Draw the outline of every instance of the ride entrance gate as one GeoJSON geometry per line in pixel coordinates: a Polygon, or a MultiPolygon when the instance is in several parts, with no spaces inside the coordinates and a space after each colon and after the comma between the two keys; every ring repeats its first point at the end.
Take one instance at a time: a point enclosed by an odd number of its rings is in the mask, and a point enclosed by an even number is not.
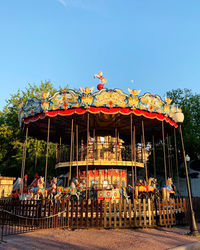
{"type": "Polygon", "coordinates": [[[78,229],[89,228],[103,228],[107,229],[120,228],[142,228],[160,226],[168,226],[184,224],[186,221],[187,208],[185,199],[174,199],[159,201],[153,201],[149,199],[138,200],[133,202],[129,200],[128,204],[125,199],[118,202],[111,203],[111,201],[95,201],[91,200],[75,201],[71,201],[68,199],[55,200],[19,201],[8,200],[0,202],[0,209],[1,239],[2,241],[4,236],[17,234],[41,229],[60,228],[78,229]]]}

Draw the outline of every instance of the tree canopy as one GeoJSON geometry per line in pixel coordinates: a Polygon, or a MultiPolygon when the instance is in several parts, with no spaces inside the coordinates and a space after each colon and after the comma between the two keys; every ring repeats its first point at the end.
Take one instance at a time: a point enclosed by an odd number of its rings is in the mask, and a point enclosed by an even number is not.
{"type": "MultiPolygon", "coordinates": [[[[41,82],[39,86],[35,84],[28,84],[24,91],[18,89],[15,94],[11,95],[2,111],[0,111],[0,174],[8,176],[20,176],[22,161],[23,150],[24,136],[21,130],[20,130],[18,118],[19,106],[21,103],[25,103],[29,98],[36,97],[40,98],[41,93],[46,92],[50,92],[51,95],[57,91],[49,80],[44,82],[41,82]]],[[[46,142],[42,141],[38,141],[37,139],[29,138],[27,148],[27,156],[26,167],[25,172],[29,175],[27,176],[33,177],[37,173],[44,176],[45,159],[46,149],[46,142]]],[[[53,176],[55,164],[55,152],[56,148],[54,143],[50,143],[49,148],[48,174],[53,176]]],[[[69,88],[67,86],[59,89],[62,90],[69,88]]]]}
{"type": "Polygon", "coordinates": [[[191,160],[197,159],[200,155],[200,94],[193,94],[191,90],[187,89],[182,90],[180,89],[176,89],[178,90],[174,90],[167,92],[167,96],[171,98],[172,99],[174,103],[178,104],[184,114],[184,121],[182,125],[183,134],[185,147],[186,154],[190,155],[191,160]]]}
{"type": "MultiPolygon", "coordinates": [[[[167,92],[166,94],[168,98],[172,99],[172,103],[175,103],[181,108],[184,115],[184,121],[182,125],[183,139],[186,153],[190,156],[191,161],[200,158],[200,94],[192,93],[192,91],[188,89],[178,89],[172,90],[167,92]]],[[[173,177],[177,175],[176,171],[175,156],[175,151],[174,138],[172,134],[169,142],[170,146],[170,158],[168,155],[167,140],[165,141],[165,145],[167,169],[167,174],[169,177],[173,177]]],[[[163,150],[162,141],[161,141],[155,145],[156,157],[156,173],[160,176],[164,176],[164,171],[163,150]]],[[[179,175],[183,177],[185,173],[183,162],[183,155],[180,137],[179,129],[176,130],[177,146],[179,166],[179,175]]],[[[153,154],[151,154],[148,161],[148,170],[151,176],[153,174],[153,154]]]]}

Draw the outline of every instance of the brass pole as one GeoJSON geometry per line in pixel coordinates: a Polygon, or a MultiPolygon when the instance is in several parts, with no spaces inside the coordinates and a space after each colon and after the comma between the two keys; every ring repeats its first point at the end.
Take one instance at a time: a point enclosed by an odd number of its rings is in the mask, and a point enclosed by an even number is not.
{"type": "Polygon", "coordinates": [[[176,169],[177,175],[178,189],[178,195],[180,198],[180,182],[179,177],[178,162],[177,149],[176,134],[176,130],[174,127],[174,141],[175,151],[175,155],[176,169]]]}
{"type": "MultiPolygon", "coordinates": [[[[93,165],[95,166],[95,128],[93,128],[93,165]]],[[[96,167],[95,168],[94,179],[94,183],[96,186],[96,167]]]]}
{"type": "Polygon", "coordinates": [[[81,161],[83,161],[84,154],[83,150],[84,151],[83,139],[81,137],[81,161]]]}
{"type": "Polygon", "coordinates": [[[166,159],[165,144],[165,139],[164,135],[165,137],[164,132],[164,123],[162,120],[162,135],[163,147],[163,151],[164,163],[165,177],[165,182],[167,186],[167,174],[166,159]]]}
{"type": "Polygon", "coordinates": [[[169,142],[169,137],[167,133],[167,151],[168,165],[169,173],[169,177],[172,177],[171,169],[170,162],[170,155],[169,142]]]}
{"type": "Polygon", "coordinates": [[[28,136],[28,127],[26,127],[26,135],[25,140],[23,146],[23,154],[22,161],[21,176],[21,183],[20,187],[21,197],[22,200],[22,195],[24,187],[24,177],[25,171],[26,155],[27,144],[28,136]]]}
{"type": "Polygon", "coordinates": [[[141,135],[141,162],[143,162],[143,140],[141,135]]]}
{"type": "Polygon", "coordinates": [[[152,141],[153,155],[153,161],[154,173],[154,177],[156,180],[156,165],[155,152],[155,146],[154,135],[152,135],[152,141]]]}
{"type": "Polygon", "coordinates": [[[115,128],[115,158],[117,164],[117,128],[115,128]]]}
{"type": "Polygon", "coordinates": [[[147,167],[147,163],[145,157],[145,152],[146,154],[145,149],[145,141],[144,126],[144,122],[142,118],[142,130],[143,144],[143,148],[144,152],[143,150],[144,158],[145,169],[146,179],[147,184],[148,182],[148,178],[147,167]]]}
{"type": "Polygon", "coordinates": [[[56,163],[58,163],[58,143],[56,143],[56,163]]]}
{"type": "Polygon", "coordinates": [[[59,147],[58,158],[58,162],[62,161],[61,160],[62,150],[62,138],[60,137],[59,147]]]}
{"type": "MultiPolygon", "coordinates": [[[[73,131],[72,145],[72,162],[74,162],[75,158],[74,160],[75,156],[75,131],[73,131]]],[[[75,130],[75,129],[74,128],[74,130],[75,130]]]]}
{"type": "Polygon", "coordinates": [[[78,124],[76,124],[76,162],[77,166],[76,171],[76,178],[78,178],[78,124]]]}
{"type": "MultiPolygon", "coordinates": [[[[36,173],[37,164],[38,156],[38,139],[36,142],[36,146],[35,159],[34,165],[35,175],[36,173]]],[[[57,159],[57,156],[56,157],[57,159]]]]}
{"type": "Polygon", "coordinates": [[[199,234],[198,231],[195,218],[195,214],[193,208],[192,200],[191,196],[191,192],[189,179],[187,165],[185,153],[184,143],[183,138],[181,125],[181,123],[179,127],[180,131],[181,141],[183,154],[184,162],[186,177],[187,186],[189,201],[190,208],[191,214],[191,222],[190,226],[191,234],[195,236],[197,236],[199,234]]]}
{"type": "Polygon", "coordinates": [[[132,166],[131,164],[132,172],[132,188],[133,186],[132,193],[132,197],[134,201],[134,185],[135,187],[134,182],[134,177],[133,164],[133,160],[134,148],[132,148],[136,145],[133,145],[133,124],[132,117],[132,113],[131,113],[130,117],[131,119],[130,118],[131,125],[130,123],[131,131],[131,162],[132,166]]]}
{"type": "Polygon", "coordinates": [[[50,118],[48,118],[48,124],[47,139],[47,144],[46,153],[46,157],[45,172],[45,187],[46,189],[47,181],[47,174],[48,160],[48,155],[49,145],[49,141],[50,127],[50,118]]]}
{"type": "Polygon", "coordinates": [[[71,126],[71,138],[70,153],[70,166],[68,178],[68,183],[67,183],[69,187],[70,182],[69,184],[69,181],[71,181],[71,174],[72,164],[72,160],[73,146],[73,128],[74,120],[72,117],[71,126]]]}
{"type": "Polygon", "coordinates": [[[88,187],[88,161],[89,147],[89,113],[87,113],[87,149],[86,164],[86,201],[87,199],[88,194],[87,196],[88,187]]]}
{"type": "Polygon", "coordinates": [[[170,136],[169,139],[169,147],[170,159],[168,160],[170,160],[171,174],[172,180],[173,178],[173,165],[172,152],[171,138],[170,136]]]}
{"type": "Polygon", "coordinates": [[[137,179],[137,173],[136,158],[136,128],[134,124],[133,129],[133,142],[134,156],[134,165],[135,179],[135,183],[137,179]]]}
{"type": "Polygon", "coordinates": [[[95,157],[95,140],[96,142],[95,137],[95,128],[93,128],[93,163],[94,165],[95,157]]]}

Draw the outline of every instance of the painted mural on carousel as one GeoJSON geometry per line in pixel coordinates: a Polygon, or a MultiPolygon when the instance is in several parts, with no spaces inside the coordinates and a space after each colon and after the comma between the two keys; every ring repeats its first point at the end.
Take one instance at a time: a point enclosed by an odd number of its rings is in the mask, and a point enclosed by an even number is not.
{"type": "MultiPolygon", "coordinates": [[[[80,88],[79,91],[69,89],[65,91],[58,91],[52,96],[50,96],[50,93],[42,93],[40,99],[36,98],[32,98],[25,103],[20,105],[19,110],[19,119],[20,125],[28,118],[36,116],[40,114],[47,115],[51,116],[49,112],[56,111],[64,111],[71,110],[77,113],[80,112],[81,114],[87,109],[93,113],[104,112],[108,112],[112,110],[113,113],[118,112],[124,112],[131,113],[128,111],[133,111],[134,114],[139,115],[146,115],[150,117],[159,119],[159,115],[166,117],[175,122],[175,113],[182,113],[181,109],[175,104],[171,104],[172,100],[165,97],[165,100],[162,100],[160,96],[147,93],[139,97],[140,90],[132,89],[128,89],[129,94],[125,93],[119,89],[110,89],[103,87],[107,80],[103,76],[101,71],[99,74],[94,76],[101,80],[97,87],[98,91],[94,92],[93,89],[95,88],[80,88]],[[153,114],[157,114],[157,117],[153,116],[153,114]]],[[[54,116],[61,113],[55,112],[51,114],[54,116]]],[[[66,114],[67,116],[67,111],[62,115],[66,114]]]]}

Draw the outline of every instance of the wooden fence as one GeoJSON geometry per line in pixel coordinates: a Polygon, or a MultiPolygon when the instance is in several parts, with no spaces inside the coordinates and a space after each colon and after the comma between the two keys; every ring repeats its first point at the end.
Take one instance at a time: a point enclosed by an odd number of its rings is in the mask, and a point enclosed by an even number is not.
{"type": "Polygon", "coordinates": [[[185,199],[172,199],[169,201],[160,201],[154,202],[150,199],[146,200],[139,200],[127,203],[126,200],[122,200],[118,203],[114,202],[114,203],[109,202],[85,200],[85,201],[72,202],[67,199],[63,199],[59,200],[24,201],[16,201],[8,200],[0,201],[0,223],[2,239],[4,235],[16,234],[38,229],[59,228],[71,228],[75,229],[80,228],[130,228],[162,226],[169,226],[177,224],[182,224],[186,222],[184,215],[187,213],[187,208],[185,199]]]}

